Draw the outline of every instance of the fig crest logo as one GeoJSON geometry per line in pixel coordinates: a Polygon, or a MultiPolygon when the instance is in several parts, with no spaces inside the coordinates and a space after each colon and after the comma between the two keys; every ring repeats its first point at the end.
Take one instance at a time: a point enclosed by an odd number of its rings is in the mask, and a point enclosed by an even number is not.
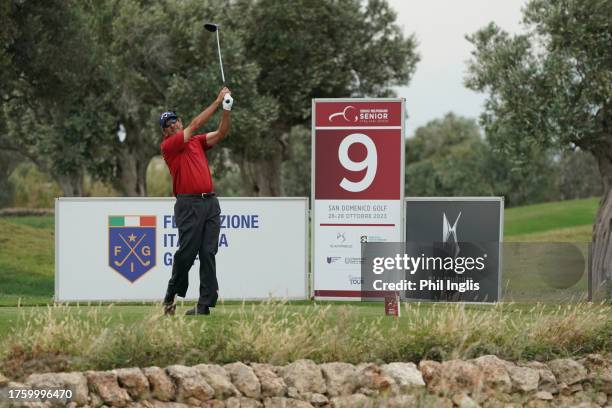
{"type": "Polygon", "coordinates": [[[109,250],[108,257],[109,266],[132,283],[141,277],[155,266],[156,262],[156,216],[114,216],[108,216],[109,250]]]}
{"type": "Polygon", "coordinates": [[[460,251],[457,236],[457,225],[459,220],[461,216],[461,212],[460,211],[453,225],[450,224],[445,213],[443,213],[443,239],[442,241],[444,245],[448,244],[452,236],[454,247],[454,255],[456,258],[460,251]]]}
{"type": "Polygon", "coordinates": [[[331,123],[335,118],[340,117],[344,119],[344,121],[349,122],[356,122],[359,120],[359,116],[357,112],[357,108],[353,106],[350,105],[345,107],[343,111],[334,113],[330,115],[328,119],[331,123]]]}

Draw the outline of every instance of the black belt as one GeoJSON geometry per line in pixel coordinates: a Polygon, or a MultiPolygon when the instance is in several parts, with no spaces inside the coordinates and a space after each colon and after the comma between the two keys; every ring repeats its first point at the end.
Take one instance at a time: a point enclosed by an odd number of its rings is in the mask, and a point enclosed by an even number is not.
{"type": "Polygon", "coordinates": [[[213,197],[217,196],[215,192],[208,192],[210,193],[190,194],[177,194],[176,197],[179,198],[199,198],[204,199],[213,197]]]}

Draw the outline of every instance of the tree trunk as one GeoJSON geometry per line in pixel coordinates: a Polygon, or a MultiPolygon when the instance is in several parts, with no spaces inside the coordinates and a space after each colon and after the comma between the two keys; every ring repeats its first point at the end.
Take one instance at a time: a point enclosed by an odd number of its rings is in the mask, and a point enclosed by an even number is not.
{"type": "Polygon", "coordinates": [[[268,157],[258,159],[247,159],[244,155],[240,163],[240,168],[244,179],[243,190],[245,196],[257,196],[261,197],[280,196],[284,194],[282,186],[281,173],[282,153],[279,151],[274,153],[268,157]]]}
{"type": "Polygon", "coordinates": [[[598,161],[599,168],[603,184],[603,195],[593,229],[591,255],[591,270],[592,274],[591,281],[591,299],[594,300],[612,299],[612,186],[612,146],[607,149],[603,149],[593,152],[598,161]]]}
{"type": "Polygon", "coordinates": [[[66,174],[54,176],[61,189],[63,197],[82,197],[83,195],[84,173],[83,168],[71,174],[66,174]]]}
{"type": "Polygon", "coordinates": [[[146,170],[151,158],[141,154],[135,154],[131,152],[127,148],[119,154],[116,177],[113,182],[113,186],[125,196],[147,196],[146,185],[146,170]]]}
{"type": "Polygon", "coordinates": [[[125,123],[127,135],[126,141],[122,146],[117,161],[117,172],[113,181],[113,186],[125,196],[147,196],[146,181],[146,176],[147,168],[152,158],[159,153],[159,147],[150,144],[146,136],[148,135],[141,134],[132,126],[128,123],[125,123]]]}

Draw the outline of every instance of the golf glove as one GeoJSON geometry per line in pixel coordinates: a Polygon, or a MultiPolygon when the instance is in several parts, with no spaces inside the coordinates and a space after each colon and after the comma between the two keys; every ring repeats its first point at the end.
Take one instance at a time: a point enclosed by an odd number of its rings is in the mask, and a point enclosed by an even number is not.
{"type": "Polygon", "coordinates": [[[224,110],[231,111],[231,110],[233,103],[233,99],[230,94],[226,94],[224,97],[222,105],[224,110]]]}

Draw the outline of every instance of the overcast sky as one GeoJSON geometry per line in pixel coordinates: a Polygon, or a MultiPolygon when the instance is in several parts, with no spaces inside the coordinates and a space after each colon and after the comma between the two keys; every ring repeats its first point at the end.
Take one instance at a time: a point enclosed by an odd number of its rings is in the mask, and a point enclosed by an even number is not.
{"type": "Polygon", "coordinates": [[[465,0],[461,1],[445,0],[388,0],[389,4],[398,14],[397,22],[406,35],[415,33],[421,58],[416,71],[408,87],[397,88],[398,96],[406,98],[408,117],[406,124],[407,136],[412,136],[416,128],[451,111],[462,116],[477,118],[481,111],[485,96],[466,89],[463,83],[466,71],[466,61],[470,58],[471,46],[465,38],[465,34],[474,32],[492,21],[508,32],[517,33],[521,31],[521,7],[525,4],[525,0],[465,0]]]}

